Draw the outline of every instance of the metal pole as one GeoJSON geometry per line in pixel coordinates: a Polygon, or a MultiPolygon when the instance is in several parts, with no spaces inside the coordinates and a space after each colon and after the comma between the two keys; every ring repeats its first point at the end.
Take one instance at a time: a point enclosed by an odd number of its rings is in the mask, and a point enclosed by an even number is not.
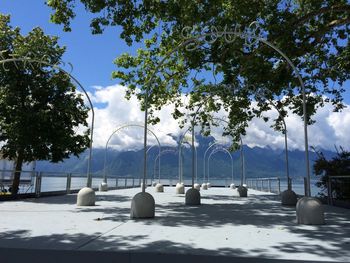
{"type": "Polygon", "coordinates": [[[147,167],[147,134],[148,116],[148,95],[149,87],[147,84],[145,94],[145,107],[144,126],[144,164],[143,179],[142,192],[144,193],[146,188],[145,183],[146,185],[147,167]]]}
{"type": "Polygon", "coordinates": [[[244,169],[243,153],[243,143],[241,138],[241,148],[240,152],[241,166],[241,186],[243,185],[244,169]]]}
{"type": "Polygon", "coordinates": [[[280,178],[277,178],[278,186],[278,194],[282,193],[281,192],[280,187],[280,178]]]}
{"type": "Polygon", "coordinates": [[[67,174],[66,189],[66,193],[69,194],[70,194],[71,182],[71,173],[69,173],[67,174]]]}
{"type": "Polygon", "coordinates": [[[194,184],[195,172],[195,154],[194,137],[195,136],[194,129],[194,121],[192,121],[192,188],[194,188],[194,184]]]}
{"type": "Polygon", "coordinates": [[[290,181],[289,170],[288,151],[287,134],[287,129],[286,124],[284,118],[283,119],[284,129],[285,145],[285,151],[286,167],[287,183],[288,185],[287,186],[288,190],[292,190],[291,184],[290,181]]]}
{"type": "Polygon", "coordinates": [[[195,155],[196,165],[195,169],[196,183],[198,183],[198,155],[196,147],[195,149],[195,155]]]}
{"type": "Polygon", "coordinates": [[[180,141],[179,143],[179,147],[178,160],[179,167],[178,170],[178,176],[179,180],[178,178],[179,183],[181,183],[181,173],[182,165],[181,154],[181,150],[182,146],[180,141]]]}

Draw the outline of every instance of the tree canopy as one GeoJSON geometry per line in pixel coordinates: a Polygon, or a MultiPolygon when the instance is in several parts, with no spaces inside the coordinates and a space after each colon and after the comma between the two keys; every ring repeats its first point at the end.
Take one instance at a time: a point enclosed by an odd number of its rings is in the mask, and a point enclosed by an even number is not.
{"type": "Polygon", "coordinates": [[[324,197],[329,194],[336,199],[345,199],[348,201],[350,198],[349,178],[347,177],[350,173],[350,152],[345,150],[341,146],[339,151],[337,147],[336,148],[337,155],[328,160],[322,152],[314,149],[318,157],[313,166],[314,172],[317,177],[319,177],[319,181],[315,184],[322,189],[319,194],[324,197]],[[331,180],[329,179],[333,177],[337,177],[331,180]],[[328,188],[331,184],[331,189],[328,188]]]}
{"type": "MultiPolygon", "coordinates": [[[[350,2],[346,0],[284,0],[252,1],[248,0],[180,1],[145,1],[117,0],[109,1],[69,0],[50,0],[46,3],[53,8],[52,21],[64,25],[64,30],[71,31],[70,22],[75,16],[75,6],[79,1],[90,12],[96,15],[91,21],[92,34],[100,34],[106,26],[122,26],[121,36],[130,46],[135,41],[145,41],[145,48],[139,50],[136,56],[124,54],[114,60],[119,69],[112,75],[129,88],[127,95],[136,94],[142,102],[146,88],[150,90],[150,121],[160,121],[153,113],[169,102],[175,103],[174,117],[181,117],[185,113],[180,111],[181,102],[180,95],[186,93],[191,96],[189,109],[193,110],[201,105],[202,109],[199,113],[199,121],[204,127],[210,127],[210,113],[224,109],[228,112],[229,124],[225,132],[234,136],[237,142],[240,134],[244,134],[249,121],[254,117],[261,117],[263,112],[272,108],[268,101],[283,98],[277,105],[284,114],[288,107],[292,112],[302,116],[302,104],[301,87],[295,73],[285,59],[272,48],[260,41],[255,41],[253,36],[257,35],[275,46],[285,54],[299,70],[304,81],[307,95],[307,112],[310,117],[326,102],[332,103],[336,112],[344,107],[343,102],[344,82],[350,78],[350,47],[348,42],[350,30],[350,2]],[[190,38],[210,33],[210,35],[172,52],[177,47],[190,38]],[[248,35],[244,37],[217,33],[232,31],[248,35]],[[210,80],[204,72],[211,72],[214,77],[210,80]],[[165,62],[159,67],[160,60],[165,62]],[[150,79],[155,72],[155,78],[150,79]]],[[[281,118],[277,118],[275,128],[281,129],[281,118]]],[[[312,119],[308,118],[308,123],[312,123],[312,119]]]]}
{"type": "Polygon", "coordinates": [[[76,93],[76,87],[67,74],[50,65],[59,64],[65,48],[59,46],[57,37],[48,36],[39,28],[35,28],[26,35],[21,35],[19,28],[12,28],[10,24],[10,16],[0,15],[0,40],[1,60],[16,58],[28,58],[42,62],[32,62],[28,60],[8,62],[0,65],[0,139],[1,151],[4,157],[16,162],[16,171],[12,189],[13,193],[17,193],[20,177],[20,171],[23,163],[38,160],[49,160],[53,162],[59,162],[73,154],[77,156],[89,146],[89,129],[82,133],[76,133],[79,126],[87,128],[88,109],[80,95],[76,93]]]}

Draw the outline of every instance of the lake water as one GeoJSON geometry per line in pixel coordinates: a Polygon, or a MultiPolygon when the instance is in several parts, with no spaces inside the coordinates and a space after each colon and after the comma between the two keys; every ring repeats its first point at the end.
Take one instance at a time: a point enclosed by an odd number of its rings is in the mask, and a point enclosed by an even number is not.
{"type": "MultiPolygon", "coordinates": [[[[41,192],[62,191],[66,191],[67,181],[67,177],[59,177],[47,175],[48,176],[42,176],[41,188],[41,192]]],[[[140,178],[122,177],[117,178],[108,178],[108,185],[111,187],[130,187],[134,186],[136,187],[140,185],[141,180],[140,178]]],[[[71,181],[71,190],[78,190],[86,186],[87,180],[85,176],[72,176],[71,181]]],[[[302,178],[300,179],[293,179],[293,191],[300,195],[304,195],[304,183],[302,178]]],[[[212,178],[211,177],[210,181],[213,186],[230,187],[228,186],[232,183],[232,179],[212,178]]],[[[178,181],[178,178],[166,179],[164,178],[159,181],[164,185],[168,185],[175,186],[178,181]]],[[[311,184],[311,193],[314,197],[320,190],[315,185],[316,181],[312,179],[311,184]]],[[[102,177],[97,177],[92,179],[92,187],[98,188],[102,181],[102,177]]],[[[35,186],[35,180],[32,181],[32,187],[26,186],[21,189],[21,192],[34,192],[35,186]]],[[[277,181],[271,180],[271,188],[272,192],[277,192],[278,188],[277,181]]],[[[286,180],[280,180],[280,190],[283,191],[287,188],[287,184],[286,180]]],[[[191,185],[192,181],[191,179],[184,179],[185,185],[191,185]]],[[[268,189],[268,185],[266,181],[263,186],[263,188],[266,192],[268,189]]],[[[147,183],[149,186],[152,182],[151,179],[147,179],[147,183]]],[[[235,185],[239,185],[240,181],[238,180],[234,180],[235,185]]],[[[261,189],[261,185],[259,182],[258,189],[259,191],[261,189]]],[[[198,179],[198,183],[202,184],[202,181],[198,179]]]]}

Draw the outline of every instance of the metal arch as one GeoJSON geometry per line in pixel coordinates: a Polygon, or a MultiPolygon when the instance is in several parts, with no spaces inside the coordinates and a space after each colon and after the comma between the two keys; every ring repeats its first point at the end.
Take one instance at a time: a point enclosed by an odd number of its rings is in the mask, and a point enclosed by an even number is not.
{"type": "MultiPolygon", "coordinates": [[[[260,37],[249,34],[240,33],[236,32],[228,32],[216,32],[216,35],[221,37],[224,36],[237,36],[244,39],[250,38],[265,44],[270,47],[282,56],[292,68],[297,77],[302,89],[303,108],[304,130],[305,152],[306,165],[307,183],[307,196],[310,196],[310,175],[309,162],[308,143],[307,120],[306,101],[305,86],[300,74],[296,67],[288,57],[281,50],[271,43],[264,39],[260,37]]],[[[158,64],[155,68],[149,80],[145,82],[146,91],[145,94],[145,116],[144,120],[145,124],[144,135],[144,159],[146,159],[147,137],[148,106],[148,96],[150,85],[159,69],[163,64],[167,58],[181,48],[189,44],[199,40],[208,36],[213,36],[213,33],[205,33],[188,39],[180,44],[172,50],[168,52],[162,60],[158,64]]],[[[144,176],[143,180],[145,184],[146,175],[147,171],[147,165],[144,161],[144,176]]]]}
{"type": "Polygon", "coordinates": [[[206,164],[206,157],[207,153],[211,147],[212,147],[216,145],[220,144],[220,142],[215,142],[209,146],[206,150],[204,154],[203,165],[203,183],[205,182],[205,178],[206,164]]]}
{"type": "MultiPolygon", "coordinates": [[[[193,160],[192,162],[192,185],[194,188],[194,178],[195,176],[197,182],[198,166],[198,159],[197,150],[195,146],[194,148],[194,123],[192,120],[192,126],[187,128],[185,132],[180,136],[181,138],[179,141],[179,156],[178,158],[179,168],[178,172],[179,182],[182,182],[183,167],[182,160],[182,146],[184,138],[188,131],[192,128],[192,159],[195,160],[195,165],[193,160]]],[[[196,114],[198,111],[197,109],[197,111],[196,114]]]]}
{"type": "MultiPolygon", "coordinates": [[[[82,85],[73,75],[56,64],[53,65],[49,63],[48,62],[30,58],[12,58],[10,59],[5,59],[0,61],[0,65],[1,63],[3,65],[9,62],[14,62],[17,68],[17,66],[16,62],[24,62],[44,64],[45,65],[57,69],[65,74],[71,78],[80,88],[83,91],[87,98],[90,105],[92,114],[91,127],[90,140],[89,151],[89,155],[87,171],[87,187],[91,187],[92,183],[91,166],[92,152],[93,136],[94,128],[95,114],[93,105],[91,100],[90,97],[85,89],[82,85]]],[[[4,66],[4,70],[7,71],[6,69],[4,66]]]]}
{"type": "MultiPolygon", "coordinates": [[[[176,150],[168,149],[166,150],[164,150],[159,153],[158,154],[155,159],[154,164],[154,173],[156,169],[155,169],[156,167],[157,159],[159,160],[161,155],[163,155],[167,153],[172,153],[176,154],[177,151],[176,150]]],[[[159,167],[159,176],[158,181],[160,184],[160,165],[159,167]]],[[[161,165],[159,163],[157,164],[161,165]]]]}
{"type": "MultiPolygon", "coordinates": [[[[241,142],[240,148],[240,152],[241,168],[241,184],[242,186],[244,182],[245,184],[245,173],[244,160],[243,143],[242,137],[240,135],[240,144],[241,142]]],[[[226,124],[230,124],[225,119],[216,117],[211,118],[214,120],[222,121],[226,123],[226,124]]]]}
{"type": "Polygon", "coordinates": [[[189,126],[184,133],[183,132],[179,141],[178,159],[179,171],[178,169],[179,182],[181,183],[183,178],[182,177],[183,171],[182,154],[182,147],[183,141],[185,137],[185,136],[189,130],[190,128],[189,126]]]}
{"type": "MultiPolygon", "coordinates": [[[[106,170],[107,154],[108,145],[113,135],[122,129],[129,127],[137,127],[144,128],[145,126],[141,124],[126,124],[119,127],[115,130],[112,133],[109,137],[106,143],[105,150],[104,170],[104,182],[107,182],[106,170]]],[[[157,141],[159,149],[159,154],[161,151],[161,146],[160,142],[158,138],[154,132],[148,128],[147,129],[146,131],[150,132],[155,138],[157,141]]],[[[144,183],[142,189],[143,192],[145,192],[145,180],[143,181],[144,183]]],[[[160,157],[159,159],[159,166],[160,164],[160,157]]],[[[146,163],[147,158],[144,160],[146,163]]],[[[145,151],[145,152],[147,156],[147,151],[145,151]]]]}
{"type": "Polygon", "coordinates": [[[220,148],[214,149],[210,154],[208,158],[208,183],[209,181],[209,167],[210,159],[212,155],[218,152],[223,152],[228,154],[231,160],[231,170],[232,184],[233,182],[233,167],[234,163],[233,162],[233,158],[229,151],[225,148],[221,147],[220,148]]]}

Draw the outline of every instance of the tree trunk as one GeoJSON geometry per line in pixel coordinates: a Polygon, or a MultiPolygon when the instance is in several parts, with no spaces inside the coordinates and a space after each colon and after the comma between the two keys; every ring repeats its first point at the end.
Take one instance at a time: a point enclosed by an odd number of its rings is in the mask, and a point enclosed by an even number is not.
{"type": "Polygon", "coordinates": [[[18,193],[20,181],[21,172],[23,161],[23,152],[21,149],[18,153],[18,154],[15,165],[15,170],[14,175],[11,192],[12,195],[16,195],[18,193]]]}

